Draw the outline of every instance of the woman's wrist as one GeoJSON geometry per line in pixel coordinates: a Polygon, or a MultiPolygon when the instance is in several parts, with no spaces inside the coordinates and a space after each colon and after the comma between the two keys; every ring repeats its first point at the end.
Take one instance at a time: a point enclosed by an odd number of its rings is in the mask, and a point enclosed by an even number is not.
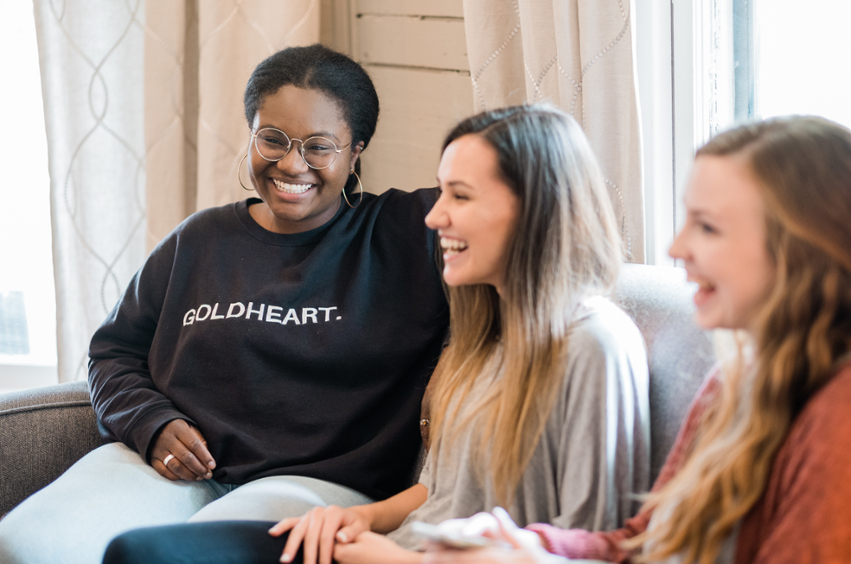
{"type": "Polygon", "coordinates": [[[376,518],[374,505],[374,503],[370,504],[360,505],[350,507],[351,510],[359,516],[367,527],[367,530],[374,531],[375,519],[376,518]]]}
{"type": "Polygon", "coordinates": [[[537,534],[541,545],[546,551],[552,552],[549,540],[542,531],[535,531],[537,534]]]}

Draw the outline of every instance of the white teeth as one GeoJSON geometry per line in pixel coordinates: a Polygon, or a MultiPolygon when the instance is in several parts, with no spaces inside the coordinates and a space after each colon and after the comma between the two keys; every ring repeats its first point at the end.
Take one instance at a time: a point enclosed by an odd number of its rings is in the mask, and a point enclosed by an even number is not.
{"type": "Polygon", "coordinates": [[[459,240],[445,237],[440,237],[440,244],[441,246],[447,254],[456,254],[466,249],[468,245],[464,242],[459,240]]]}
{"type": "Polygon", "coordinates": [[[311,184],[290,184],[280,181],[276,179],[273,179],[274,184],[278,190],[287,193],[294,194],[298,194],[306,192],[311,186],[311,184]]]}

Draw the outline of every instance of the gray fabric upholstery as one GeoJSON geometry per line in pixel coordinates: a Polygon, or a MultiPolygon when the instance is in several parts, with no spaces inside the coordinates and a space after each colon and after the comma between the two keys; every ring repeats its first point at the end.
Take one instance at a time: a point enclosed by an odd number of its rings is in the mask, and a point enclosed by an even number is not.
{"type": "Polygon", "coordinates": [[[686,284],[684,271],[676,268],[638,265],[625,265],[619,278],[614,298],[617,303],[631,316],[641,331],[647,345],[650,377],[651,449],[651,476],[655,480],[675,439],[688,407],[704,377],[715,361],[710,332],[700,331],[693,321],[693,290],[686,284]]]}
{"type": "Polygon", "coordinates": [[[24,499],[54,480],[85,454],[104,443],[98,432],[86,382],[76,382],[16,392],[0,394],[0,515],[5,514],[24,499]]]}
{"type": "MultiPolygon", "coordinates": [[[[684,281],[684,272],[678,269],[627,264],[622,271],[614,297],[616,302],[635,320],[647,344],[650,368],[651,454],[651,476],[655,478],[672,444],[691,399],[714,360],[709,334],[699,330],[692,321],[692,292],[684,281]]],[[[0,515],[5,514],[21,501],[56,478],[85,454],[103,443],[98,433],[86,382],[77,382],[0,395],[0,515]]]]}

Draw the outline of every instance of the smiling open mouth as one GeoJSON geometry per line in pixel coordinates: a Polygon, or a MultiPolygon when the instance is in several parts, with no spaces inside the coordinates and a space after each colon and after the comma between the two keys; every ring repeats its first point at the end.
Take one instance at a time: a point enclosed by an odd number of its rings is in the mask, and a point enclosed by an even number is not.
{"type": "Polygon", "coordinates": [[[453,256],[465,250],[469,246],[465,242],[455,239],[444,237],[440,237],[440,244],[444,252],[444,256],[453,256]]]}
{"type": "Polygon", "coordinates": [[[275,186],[277,190],[287,193],[292,194],[300,194],[305,192],[311,188],[312,184],[290,184],[280,181],[276,179],[272,179],[275,186]]]}
{"type": "Polygon", "coordinates": [[[696,283],[698,287],[693,297],[694,304],[699,307],[710,299],[710,297],[714,295],[715,289],[715,285],[704,280],[691,280],[696,283]]]}
{"type": "Polygon", "coordinates": [[[714,285],[708,282],[698,282],[698,289],[705,292],[710,292],[714,290],[714,285]]]}

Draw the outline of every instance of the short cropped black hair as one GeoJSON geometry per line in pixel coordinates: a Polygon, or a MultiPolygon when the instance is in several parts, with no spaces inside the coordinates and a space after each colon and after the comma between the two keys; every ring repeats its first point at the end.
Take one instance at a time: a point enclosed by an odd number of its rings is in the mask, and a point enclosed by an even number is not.
{"type": "Polygon", "coordinates": [[[258,65],[253,72],[247,84],[244,96],[245,116],[251,128],[256,113],[266,96],[274,93],[286,85],[319,90],[337,102],[353,135],[353,144],[363,141],[365,148],[375,132],[379,111],[378,97],[370,77],[360,65],[345,55],[318,44],[304,47],[290,47],[273,54],[258,65]]]}

